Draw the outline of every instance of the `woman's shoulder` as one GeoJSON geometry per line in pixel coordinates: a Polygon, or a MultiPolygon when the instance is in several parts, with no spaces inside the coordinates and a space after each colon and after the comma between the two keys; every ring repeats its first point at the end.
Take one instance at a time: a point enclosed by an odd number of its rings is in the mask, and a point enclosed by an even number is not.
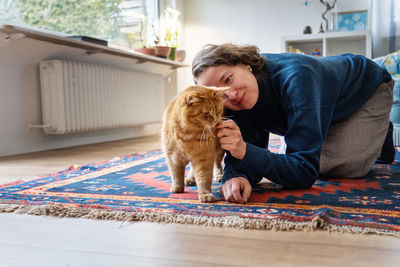
{"type": "Polygon", "coordinates": [[[262,55],[268,61],[297,61],[301,62],[305,61],[318,59],[318,58],[314,56],[296,53],[261,53],[261,57],[262,55]]]}
{"type": "Polygon", "coordinates": [[[277,54],[267,53],[262,54],[266,59],[266,66],[270,69],[280,70],[281,69],[292,69],[294,70],[300,67],[305,67],[314,66],[319,64],[319,58],[313,56],[294,53],[281,53],[277,54]]]}
{"type": "Polygon", "coordinates": [[[367,60],[365,56],[350,54],[350,53],[332,56],[319,57],[315,57],[315,56],[296,53],[264,53],[260,54],[266,59],[267,64],[290,65],[307,65],[324,64],[324,62],[330,62],[331,65],[333,62],[350,61],[360,61],[364,62],[367,60]]]}
{"type": "Polygon", "coordinates": [[[310,76],[315,75],[320,67],[320,62],[316,57],[312,56],[305,55],[293,53],[269,54],[261,54],[266,57],[266,61],[265,65],[269,72],[272,80],[278,80],[281,84],[285,81],[291,80],[297,77],[301,78],[305,76],[310,76]]]}

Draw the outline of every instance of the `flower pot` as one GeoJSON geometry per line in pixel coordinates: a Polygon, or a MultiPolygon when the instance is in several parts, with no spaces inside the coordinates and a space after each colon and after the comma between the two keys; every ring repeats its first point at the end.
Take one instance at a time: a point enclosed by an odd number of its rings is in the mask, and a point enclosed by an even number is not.
{"type": "Polygon", "coordinates": [[[177,48],[175,47],[171,47],[171,50],[169,54],[168,59],[174,61],[176,58],[176,54],[177,48]]]}
{"type": "Polygon", "coordinates": [[[135,51],[140,53],[153,56],[156,55],[156,49],[154,48],[137,48],[139,49],[135,49],[135,51]]]}
{"type": "Polygon", "coordinates": [[[181,62],[183,62],[186,56],[186,51],[183,49],[177,49],[176,54],[176,61],[181,62]]]}
{"type": "Polygon", "coordinates": [[[171,50],[171,47],[163,46],[158,46],[154,47],[156,48],[156,56],[164,58],[167,58],[171,50]]]}

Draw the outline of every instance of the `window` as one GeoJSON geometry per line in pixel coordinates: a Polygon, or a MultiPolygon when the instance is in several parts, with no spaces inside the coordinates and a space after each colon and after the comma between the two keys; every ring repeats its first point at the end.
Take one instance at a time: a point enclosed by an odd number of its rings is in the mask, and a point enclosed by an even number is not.
{"type": "Polygon", "coordinates": [[[156,35],[154,31],[156,22],[158,17],[158,0],[54,0],[0,0],[0,20],[2,24],[9,23],[14,23],[32,26],[63,33],[71,36],[74,35],[88,36],[101,39],[106,40],[110,43],[126,47],[133,48],[148,45],[154,41],[156,35]]]}

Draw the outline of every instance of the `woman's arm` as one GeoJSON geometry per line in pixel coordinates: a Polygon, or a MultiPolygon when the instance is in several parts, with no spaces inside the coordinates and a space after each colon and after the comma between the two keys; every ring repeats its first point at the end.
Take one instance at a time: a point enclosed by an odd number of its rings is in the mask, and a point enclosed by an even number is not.
{"type": "MultiPolygon", "coordinates": [[[[224,128],[225,123],[219,126],[218,136],[220,137],[222,147],[229,152],[225,158],[225,164],[223,180],[224,183],[233,178],[244,177],[254,186],[264,177],[285,187],[308,188],[316,181],[319,169],[319,160],[323,137],[319,120],[324,110],[313,108],[301,109],[294,112],[290,112],[288,118],[289,128],[285,136],[287,145],[286,154],[278,154],[270,152],[266,147],[268,140],[268,134],[262,137],[262,133],[258,133],[259,138],[254,138],[254,132],[258,131],[253,128],[243,127],[239,130],[238,126],[232,121],[226,122],[228,128],[224,128]],[[238,129],[233,129],[232,122],[238,129]],[[253,134],[253,139],[248,136],[253,134]]],[[[331,113],[328,110],[327,115],[331,113]]]]}
{"type": "MultiPolygon", "coordinates": [[[[251,194],[252,187],[259,182],[263,177],[250,170],[241,170],[236,168],[240,162],[241,158],[243,158],[246,151],[246,147],[247,143],[244,142],[241,132],[239,128],[234,121],[230,120],[222,123],[218,126],[218,132],[217,134],[220,139],[221,145],[227,152],[225,159],[224,158],[225,164],[223,176],[223,185],[220,191],[226,201],[234,202],[243,204],[247,202],[251,194]]],[[[251,140],[254,143],[264,147],[268,144],[269,133],[255,135],[259,137],[251,140]]],[[[249,130],[249,126],[252,131],[257,131],[250,126],[244,124],[243,129],[249,130]]]]}
{"type": "MultiPolygon", "coordinates": [[[[286,154],[275,154],[266,149],[266,144],[260,144],[260,139],[261,131],[256,129],[250,122],[246,123],[252,119],[249,114],[243,113],[243,118],[239,117],[238,124],[240,128],[243,139],[246,143],[245,147],[246,151],[243,158],[235,159],[232,154],[227,159],[226,176],[225,181],[234,177],[246,177],[253,186],[264,177],[274,182],[282,185],[286,187],[301,188],[307,188],[313,185],[317,178],[319,170],[320,155],[323,142],[329,127],[331,121],[334,108],[335,99],[333,98],[321,103],[321,91],[317,75],[304,70],[300,75],[293,75],[282,84],[281,95],[281,99],[287,119],[287,130],[285,134],[285,140],[287,144],[286,154]]],[[[234,155],[240,155],[240,153],[234,153],[234,155]]],[[[262,116],[262,114],[257,114],[257,116],[262,116]]]]}
{"type": "Polygon", "coordinates": [[[317,178],[319,170],[320,154],[323,142],[323,133],[321,129],[321,113],[326,113],[326,120],[329,121],[330,110],[325,111],[318,108],[310,108],[308,109],[301,109],[294,112],[290,112],[288,122],[289,127],[285,135],[285,140],[287,145],[286,154],[276,154],[267,150],[251,144],[246,144],[246,153],[242,160],[237,164],[236,168],[245,170],[249,169],[276,183],[280,184],[286,187],[301,188],[308,188],[314,184],[317,178]]]}

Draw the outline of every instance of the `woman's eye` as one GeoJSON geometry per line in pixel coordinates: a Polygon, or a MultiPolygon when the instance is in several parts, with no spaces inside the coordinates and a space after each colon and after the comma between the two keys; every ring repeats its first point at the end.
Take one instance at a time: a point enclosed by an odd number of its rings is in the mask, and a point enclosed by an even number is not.
{"type": "Polygon", "coordinates": [[[225,80],[225,84],[227,84],[231,82],[232,77],[230,76],[228,76],[225,80]]]}

